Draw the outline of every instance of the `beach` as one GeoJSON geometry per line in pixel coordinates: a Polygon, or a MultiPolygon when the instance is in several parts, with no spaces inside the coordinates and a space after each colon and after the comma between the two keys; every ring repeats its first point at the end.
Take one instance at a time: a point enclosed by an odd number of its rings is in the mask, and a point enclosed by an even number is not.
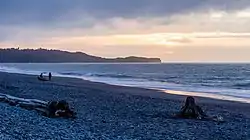
{"type": "Polygon", "coordinates": [[[227,140],[229,139],[236,140],[240,139],[245,140],[250,139],[250,111],[249,104],[237,102],[212,99],[211,98],[195,97],[197,104],[201,106],[209,116],[218,115],[223,116],[225,123],[220,123],[212,121],[208,121],[185,119],[174,119],[173,114],[177,113],[184,103],[186,96],[169,94],[159,91],[140,88],[110,85],[102,83],[86,81],[86,80],[71,78],[53,77],[52,81],[38,81],[36,76],[30,75],[4,73],[0,72],[0,93],[8,94],[17,97],[38,99],[47,101],[56,100],[67,100],[77,113],[77,118],[73,120],[69,119],[53,118],[48,118],[40,115],[36,112],[23,109],[18,107],[10,106],[4,103],[0,103],[1,112],[0,117],[1,126],[0,127],[0,139],[77,139],[81,139],[128,140],[132,140],[136,139],[141,140],[175,139],[186,140],[203,140],[212,139],[227,140]]]}

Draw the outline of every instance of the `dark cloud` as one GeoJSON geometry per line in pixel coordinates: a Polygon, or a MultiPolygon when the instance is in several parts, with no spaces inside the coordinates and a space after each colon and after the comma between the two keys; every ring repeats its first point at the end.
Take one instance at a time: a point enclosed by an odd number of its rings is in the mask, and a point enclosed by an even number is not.
{"type": "MultiPolygon", "coordinates": [[[[20,36],[25,30],[50,31],[60,28],[91,28],[98,22],[104,23],[109,19],[116,17],[123,18],[143,18],[158,17],[189,12],[195,9],[210,8],[227,9],[225,10],[239,9],[250,5],[250,0],[238,0],[240,1],[232,0],[0,0],[0,40],[12,37],[18,33],[20,36]]],[[[158,24],[168,24],[172,21],[166,21],[158,24]]]]}
{"type": "Polygon", "coordinates": [[[0,25],[16,25],[16,24],[24,26],[37,25],[50,25],[48,26],[56,25],[60,22],[68,22],[76,19],[77,18],[82,18],[86,15],[96,18],[100,19],[105,18],[120,17],[129,18],[153,16],[157,16],[168,15],[188,11],[200,7],[213,7],[227,9],[241,8],[250,4],[247,0],[240,0],[236,2],[233,0],[168,0],[0,0],[0,25]]]}
{"type": "Polygon", "coordinates": [[[88,15],[97,18],[125,17],[129,17],[154,16],[165,15],[183,11],[197,7],[203,4],[205,2],[201,0],[128,0],[67,0],[0,0],[0,24],[15,24],[22,25],[45,24],[54,24],[58,22],[63,21],[72,20],[77,17],[81,17],[83,15],[88,15]]]}

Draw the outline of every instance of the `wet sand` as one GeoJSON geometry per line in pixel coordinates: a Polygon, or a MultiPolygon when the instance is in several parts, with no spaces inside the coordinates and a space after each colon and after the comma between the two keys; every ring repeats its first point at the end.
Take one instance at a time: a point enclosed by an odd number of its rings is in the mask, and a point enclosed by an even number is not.
{"type": "Polygon", "coordinates": [[[72,105],[78,114],[76,120],[59,119],[61,118],[52,119],[41,116],[35,112],[16,107],[10,106],[0,102],[0,120],[1,124],[0,129],[0,139],[113,139],[117,140],[122,139],[179,139],[183,140],[192,139],[204,140],[209,139],[230,139],[234,140],[241,139],[250,139],[250,104],[230,101],[219,100],[208,98],[196,97],[197,103],[206,111],[208,115],[220,115],[224,117],[225,123],[221,123],[210,121],[179,119],[172,119],[173,114],[179,111],[184,102],[186,96],[168,94],[160,91],[129,87],[117,86],[71,78],[67,78],[53,77],[53,80],[48,82],[38,81],[36,76],[4,73],[0,73],[0,93],[8,94],[14,96],[25,98],[33,98],[47,101],[65,99],[72,105]]]}

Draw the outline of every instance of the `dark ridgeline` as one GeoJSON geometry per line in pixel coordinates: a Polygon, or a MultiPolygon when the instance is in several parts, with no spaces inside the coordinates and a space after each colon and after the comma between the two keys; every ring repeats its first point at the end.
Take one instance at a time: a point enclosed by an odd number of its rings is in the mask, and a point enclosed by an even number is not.
{"type": "Polygon", "coordinates": [[[81,62],[90,62],[88,63],[95,62],[105,63],[126,62],[155,62],[159,63],[162,61],[158,58],[154,58],[134,57],[134,56],[123,58],[118,58],[110,59],[99,57],[89,55],[85,53],[79,52],[73,52],[75,53],[70,52],[57,50],[37,49],[18,49],[13,48],[9,49],[0,49],[0,63],[60,63],[81,62]]]}

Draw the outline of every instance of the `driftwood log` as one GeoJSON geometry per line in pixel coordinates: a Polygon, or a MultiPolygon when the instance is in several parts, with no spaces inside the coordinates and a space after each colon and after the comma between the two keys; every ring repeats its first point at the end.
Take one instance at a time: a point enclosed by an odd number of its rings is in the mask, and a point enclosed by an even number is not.
{"type": "Polygon", "coordinates": [[[181,110],[176,116],[176,117],[188,119],[196,119],[211,120],[220,122],[224,122],[223,117],[219,116],[215,116],[211,117],[206,114],[202,109],[200,106],[196,105],[194,97],[190,96],[189,95],[186,99],[185,105],[181,108],[181,110]]]}
{"type": "Polygon", "coordinates": [[[8,104],[13,106],[17,106],[30,110],[34,110],[43,115],[47,117],[59,117],[70,118],[74,118],[76,117],[76,113],[71,110],[68,103],[67,102],[63,100],[59,101],[50,101],[50,102],[34,99],[30,99],[20,98],[12,96],[5,94],[0,93],[0,102],[8,103],[8,104]]]}

